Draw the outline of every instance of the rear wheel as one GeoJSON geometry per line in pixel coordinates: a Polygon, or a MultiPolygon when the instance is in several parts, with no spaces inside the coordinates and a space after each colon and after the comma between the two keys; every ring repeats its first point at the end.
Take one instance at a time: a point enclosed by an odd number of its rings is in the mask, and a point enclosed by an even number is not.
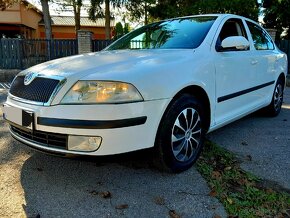
{"type": "Polygon", "coordinates": [[[205,137],[205,126],[203,108],[202,102],[193,96],[187,95],[183,95],[172,104],[166,112],[161,122],[157,136],[156,143],[157,153],[157,162],[159,167],[161,166],[163,170],[174,172],[181,172],[191,167],[198,158],[203,146],[205,137]]]}
{"type": "Polygon", "coordinates": [[[280,113],[283,101],[283,97],[284,87],[283,81],[280,79],[279,78],[276,84],[270,105],[266,106],[263,111],[264,111],[265,115],[270,116],[276,116],[280,113]]]}

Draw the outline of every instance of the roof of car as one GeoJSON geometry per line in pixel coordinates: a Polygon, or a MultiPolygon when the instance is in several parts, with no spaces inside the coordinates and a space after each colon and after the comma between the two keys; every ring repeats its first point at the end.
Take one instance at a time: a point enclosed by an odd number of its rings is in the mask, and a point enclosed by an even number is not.
{"type": "Polygon", "coordinates": [[[180,19],[196,17],[211,17],[209,16],[216,17],[222,19],[228,17],[244,19],[255,23],[259,25],[260,25],[259,23],[255,21],[245,17],[238,15],[232,14],[226,13],[228,14],[201,14],[185,16],[181,17],[171,18],[163,20],[164,21],[166,21],[176,19],[180,19]]]}

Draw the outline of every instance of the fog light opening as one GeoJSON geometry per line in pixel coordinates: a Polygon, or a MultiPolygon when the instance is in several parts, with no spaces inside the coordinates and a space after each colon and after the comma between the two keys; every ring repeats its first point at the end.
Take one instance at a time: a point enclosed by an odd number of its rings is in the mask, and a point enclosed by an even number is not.
{"type": "Polygon", "coordinates": [[[68,150],[73,151],[80,151],[89,152],[98,150],[101,144],[102,140],[102,138],[98,136],[76,136],[70,135],[68,139],[68,150]]]}

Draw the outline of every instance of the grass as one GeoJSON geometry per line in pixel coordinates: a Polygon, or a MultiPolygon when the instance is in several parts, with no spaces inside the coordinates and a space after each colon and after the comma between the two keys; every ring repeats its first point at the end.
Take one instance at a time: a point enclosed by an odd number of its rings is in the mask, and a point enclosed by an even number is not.
{"type": "Polygon", "coordinates": [[[254,217],[290,217],[290,196],[288,193],[275,190],[265,186],[261,179],[241,169],[238,161],[234,154],[210,142],[206,142],[206,144],[202,154],[197,163],[197,169],[207,181],[211,189],[210,195],[219,199],[224,206],[230,218],[231,217],[247,218],[254,217]]]}

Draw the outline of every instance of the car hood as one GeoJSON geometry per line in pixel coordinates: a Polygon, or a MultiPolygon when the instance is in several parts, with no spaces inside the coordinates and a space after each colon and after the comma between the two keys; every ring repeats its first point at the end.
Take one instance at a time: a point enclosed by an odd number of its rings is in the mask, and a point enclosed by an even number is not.
{"type": "MultiPolygon", "coordinates": [[[[123,50],[119,51],[105,51],[85,54],[62,58],[43,63],[30,68],[22,72],[23,75],[29,72],[34,72],[44,76],[62,76],[68,78],[83,79],[88,76],[92,79],[110,79],[114,79],[115,75],[124,71],[132,73],[132,70],[140,67],[142,69],[145,65],[149,67],[153,65],[160,65],[175,62],[177,58],[179,59],[186,56],[183,50],[166,50],[123,50]],[[108,74],[110,74],[110,78],[107,78],[108,74]]],[[[191,52],[193,50],[187,50],[191,52]]]]}
{"type": "Polygon", "coordinates": [[[162,91],[160,87],[165,78],[171,79],[175,81],[176,73],[184,71],[194,66],[193,61],[195,50],[189,49],[162,49],[158,50],[134,50],[106,51],[73,56],[50,61],[30,68],[22,72],[23,75],[29,72],[34,72],[46,77],[61,76],[66,78],[66,82],[58,96],[56,98],[54,102],[56,104],[60,101],[63,96],[78,80],[95,80],[120,81],[133,84],[140,92],[145,99],[149,100],[157,98],[163,98],[168,97],[162,91]],[[147,91],[155,88],[159,90],[157,96],[155,93],[151,94],[147,91]],[[179,68],[183,66],[184,70],[179,68]]]}

